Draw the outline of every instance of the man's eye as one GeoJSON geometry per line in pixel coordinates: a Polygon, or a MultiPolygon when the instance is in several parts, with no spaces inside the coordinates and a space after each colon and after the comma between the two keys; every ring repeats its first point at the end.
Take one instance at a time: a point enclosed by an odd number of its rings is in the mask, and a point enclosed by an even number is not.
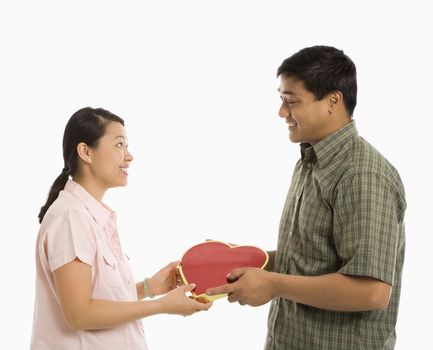
{"type": "Polygon", "coordinates": [[[292,106],[296,104],[297,102],[297,101],[285,99],[285,102],[290,106],[292,106]]]}
{"type": "Polygon", "coordinates": [[[123,148],[124,146],[122,142],[121,142],[117,144],[116,147],[123,148]]]}
{"type": "Polygon", "coordinates": [[[292,106],[296,104],[297,102],[298,101],[293,101],[286,98],[282,96],[280,96],[280,99],[284,102],[288,104],[290,106],[292,106]]]}

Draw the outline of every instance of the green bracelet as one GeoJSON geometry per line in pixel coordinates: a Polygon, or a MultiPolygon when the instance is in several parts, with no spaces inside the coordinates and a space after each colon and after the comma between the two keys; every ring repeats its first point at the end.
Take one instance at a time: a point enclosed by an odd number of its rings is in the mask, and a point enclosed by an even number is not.
{"type": "Polygon", "coordinates": [[[148,278],[146,277],[143,282],[144,282],[144,293],[145,297],[154,298],[155,296],[150,290],[149,286],[148,285],[148,278]]]}

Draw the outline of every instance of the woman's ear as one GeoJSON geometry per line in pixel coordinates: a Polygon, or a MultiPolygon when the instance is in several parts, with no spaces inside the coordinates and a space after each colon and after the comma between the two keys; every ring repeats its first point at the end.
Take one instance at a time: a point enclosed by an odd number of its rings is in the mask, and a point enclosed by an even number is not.
{"type": "Polygon", "coordinates": [[[81,157],[81,160],[88,164],[91,164],[91,152],[89,147],[83,142],[82,142],[77,145],[77,152],[80,159],[81,157]]]}

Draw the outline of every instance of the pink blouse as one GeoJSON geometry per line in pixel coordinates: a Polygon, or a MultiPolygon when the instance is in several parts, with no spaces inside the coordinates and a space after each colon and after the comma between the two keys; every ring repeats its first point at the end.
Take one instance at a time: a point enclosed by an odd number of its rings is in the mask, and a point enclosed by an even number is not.
{"type": "Polygon", "coordinates": [[[53,271],[77,258],[92,267],[92,298],[116,301],[137,301],[136,287],[129,263],[129,259],[121,249],[116,222],[115,212],[99,202],[76,182],[69,179],[64,189],[60,193],[58,199],[51,205],[42,222],[36,243],[36,288],[31,349],[36,350],[76,350],[80,349],[115,350],[123,349],[134,350],[147,350],[145,338],[141,320],[128,323],[111,329],[80,331],[74,331],[69,328],[63,317],[53,278],[53,271]]]}

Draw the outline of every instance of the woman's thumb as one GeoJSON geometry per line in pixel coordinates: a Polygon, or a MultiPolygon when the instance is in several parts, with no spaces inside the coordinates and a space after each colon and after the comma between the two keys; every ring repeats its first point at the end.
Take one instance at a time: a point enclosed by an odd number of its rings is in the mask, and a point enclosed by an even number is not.
{"type": "Polygon", "coordinates": [[[178,288],[182,288],[182,291],[185,293],[193,290],[194,288],[195,290],[196,284],[192,283],[187,285],[185,285],[178,288]]]}

